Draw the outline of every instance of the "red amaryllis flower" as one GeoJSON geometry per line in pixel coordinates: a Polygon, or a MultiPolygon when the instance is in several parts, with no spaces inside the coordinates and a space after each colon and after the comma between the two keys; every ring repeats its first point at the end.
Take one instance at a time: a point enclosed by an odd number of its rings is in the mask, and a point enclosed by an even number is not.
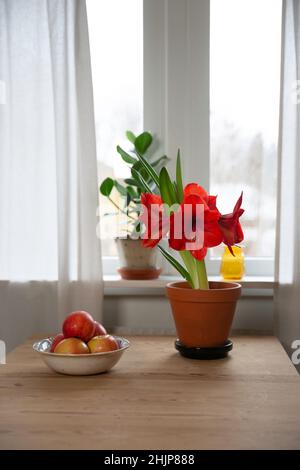
{"type": "Polygon", "coordinates": [[[217,246],[222,242],[223,236],[219,226],[218,221],[221,215],[216,206],[216,196],[211,196],[199,185],[192,183],[184,187],[184,198],[178,212],[171,215],[170,226],[169,246],[178,251],[185,250],[189,250],[194,257],[200,260],[204,259],[206,255],[208,247],[217,246]],[[197,234],[196,231],[201,225],[200,217],[203,217],[202,225],[203,235],[202,239],[203,243],[199,248],[194,249],[190,249],[191,243],[196,243],[197,234]],[[203,213],[197,210],[198,205],[203,207],[203,213]],[[185,216],[188,209],[188,217],[185,216]]]}
{"type": "Polygon", "coordinates": [[[163,202],[160,196],[147,193],[141,194],[141,202],[144,206],[146,210],[140,215],[140,221],[145,224],[146,229],[142,237],[142,242],[143,246],[151,248],[157,245],[162,238],[166,236],[169,230],[169,246],[178,251],[187,250],[191,252],[192,256],[199,260],[204,259],[207,253],[207,248],[213,247],[217,246],[223,242],[227,245],[233,255],[232,246],[241,242],[244,237],[242,229],[239,220],[244,211],[241,207],[243,192],[235,205],[232,213],[221,215],[216,205],[216,196],[211,196],[200,186],[194,183],[190,183],[184,189],[184,198],[178,210],[172,213],[169,222],[167,214],[163,212],[163,202]],[[202,239],[199,248],[192,249],[191,244],[196,244],[199,239],[199,234],[197,230],[200,226],[202,231],[202,239]],[[197,210],[198,205],[202,205],[203,212],[197,210]],[[205,220],[198,220],[201,218],[205,220]]]}
{"type": "Polygon", "coordinates": [[[221,216],[218,222],[221,231],[223,236],[223,241],[228,247],[233,255],[233,252],[231,246],[241,242],[244,238],[244,237],[241,225],[239,221],[239,217],[245,212],[241,207],[242,204],[243,192],[242,192],[237,202],[236,203],[232,213],[221,216]]]}
{"type": "Polygon", "coordinates": [[[142,236],[142,246],[152,248],[157,245],[162,238],[167,234],[168,230],[168,224],[165,216],[163,212],[163,202],[160,196],[148,193],[141,193],[141,203],[145,209],[141,215],[140,213],[139,219],[145,226],[145,231],[142,236]]]}

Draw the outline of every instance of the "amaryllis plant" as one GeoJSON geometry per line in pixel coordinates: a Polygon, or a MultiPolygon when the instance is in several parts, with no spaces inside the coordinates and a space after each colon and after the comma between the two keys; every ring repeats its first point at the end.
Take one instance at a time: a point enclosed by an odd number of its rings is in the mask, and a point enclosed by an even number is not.
{"type": "MultiPolygon", "coordinates": [[[[242,203],[242,193],[234,206],[232,213],[222,215],[217,207],[217,196],[209,195],[205,189],[196,183],[191,183],[183,186],[180,156],[180,152],[178,151],[176,166],[176,179],[172,181],[166,167],[162,168],[158,174],[155,169],[138,150],[135,145],[135,154],[143,171],[139,173],[139,180],[143,190],[141,197],[142,209],[139,218],[143,225],[142,242],[143,246],[150,248],[157,246],[163,255],[194,289],[209,289],[205,263],[205,258],[208,249],[219,245],[222,243],[226,244],[234,257],[232,246],[241,242],[244,237],[239,219],[244,211],[241,207],[242,203]],[[163,238],[168,238],[169,251],[163,248],[160,243],[163,238]],[[171,254],[171,250],[177,251],[182,259],[183,265],[171,254]],[[143,176],[143,173],[147,175],[155,185],[150,187],[143,176]]],[[[141,135],[147,142],[147,131],[141,135]]]]}

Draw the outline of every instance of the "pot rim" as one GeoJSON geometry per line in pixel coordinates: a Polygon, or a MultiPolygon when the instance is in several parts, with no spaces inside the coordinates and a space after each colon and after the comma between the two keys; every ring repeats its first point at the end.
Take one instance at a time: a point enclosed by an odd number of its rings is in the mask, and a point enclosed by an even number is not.
{"type": "Polygon", "coordinates": [[[120,240],[126,240],[139,241],[143,239],[140,237],[136,238],[132,238],[132,237],[128,235],[125,237],[126,236],[122,237],[114,237],[114,238],[115,241],[120,240]]]}
{"type": "Polygon", "coordinates": [[[238,283],[223,281],[210,281],[209,283],[211,287],[210,289],[192,289],[186,281],[175,281],[167,284],[166,289],[168,298],[172,301],[185,302],[189,303],[190,302],[230,302],[238,300],[241,294],[241,285],[238,283]]]}
{"type": "Polygon", "coordinates": [[[224,281],[226,280],[222,281],[209,281],[209,284],[216,284],[220,285],[221,284],[226,285],[226,287],[220,288],[221,287],[216,288],[204,289],[194,289],[190,287],[187,281],[174,281],[167,283],[166,287],[173,290],[180,291],[184,290],[185,291],[190,290],[194,292],[200,292],[198,291],[209,293],[207,292],[214,291],[222,291],[235,290],[239,290],[242,286],[238,282],[224,281]]]}

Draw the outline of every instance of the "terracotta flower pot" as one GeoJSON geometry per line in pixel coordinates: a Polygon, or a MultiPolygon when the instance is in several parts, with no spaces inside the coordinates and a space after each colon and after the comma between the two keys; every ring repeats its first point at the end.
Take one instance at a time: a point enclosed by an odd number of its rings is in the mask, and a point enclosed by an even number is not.
{"type": "Polygon", "coordinates": [[[187,282],[174,282],[167,285],[167,295],[170,301],[173,315],[179,340],[185,347],[201,347],[206,348],[219,346],[224,344],[228,338],[230,331],[235,311],[237,301],[241,293],[241,287],[239,283],[219,282],[209,282],[210,290],[205,290],[191,289],[187,282]]]}

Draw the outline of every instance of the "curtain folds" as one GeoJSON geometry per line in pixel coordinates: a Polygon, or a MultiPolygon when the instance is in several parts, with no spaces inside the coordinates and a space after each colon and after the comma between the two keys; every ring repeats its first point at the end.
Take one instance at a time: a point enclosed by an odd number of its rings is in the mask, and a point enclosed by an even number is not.
{"type": "Polygon", "coordinates": [[[278,210],[276,272],[276,279],[278,283],[275,295],[276,317],[276,327],[278,336],[290,357],[293,351],[292,343],[296,340],[300,340],[300,187],[299,183],[300,171],[300,5],[298,0],[283,0],[283,7],[282,64],[281,85],[281,99],[279,145],[279,160],[278,183],[279,190],[278,201],[278,210]]]}
{"type": "Polygon", "coordinates": [[[2,300],[0,308],[0,337],[12,346],[29,334],[56,329],[66,314],[75,309],[89,310],[97,319],[101,319],[102,301],[101,263],[100,242],[96,236],[96,211],[98,202],[97,185],[97,169],[90,57],[85,0],[0,0],[0,81],[5,91],[0,106],[0,296],[2,300]]]}

